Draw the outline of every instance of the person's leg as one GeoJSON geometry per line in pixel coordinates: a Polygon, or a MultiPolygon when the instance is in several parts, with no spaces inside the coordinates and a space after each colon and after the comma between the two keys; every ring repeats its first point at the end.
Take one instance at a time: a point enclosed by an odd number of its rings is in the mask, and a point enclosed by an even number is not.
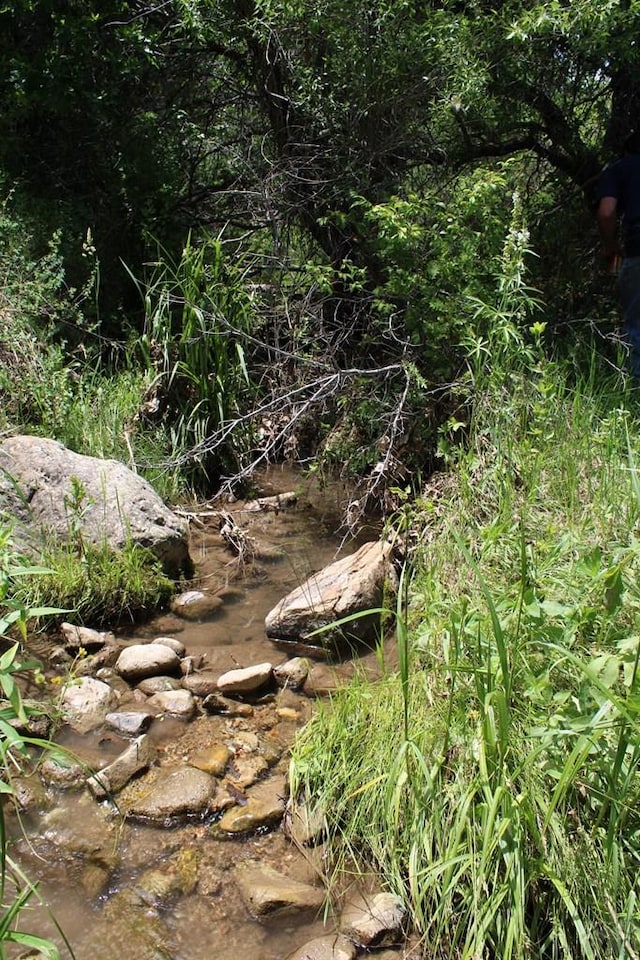
{"type": "Polygon", "coordinates": [[[630,350],[630,371],[634,377],[640,378],[640,257],[624,258],[619,278],[619,292],[625,333],[628,339],[630,350]]]}

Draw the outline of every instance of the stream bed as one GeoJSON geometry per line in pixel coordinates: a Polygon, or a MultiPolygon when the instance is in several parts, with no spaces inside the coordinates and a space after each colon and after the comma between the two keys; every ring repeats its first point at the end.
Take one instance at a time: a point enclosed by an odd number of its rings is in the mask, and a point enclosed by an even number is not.
{"type": "MultiPolygon", "coordinates": [[[[280,960],[312,938],[335,930],[335,918],[319,906],[322,890],[322,848],[297,846],[286,836],[280,819],[247,832],[229,835],[218,828],[225,803],[205,815],[149,822],[132,814],[135,781],[111,802],[98,802],[82,784],[69,787],[46,778],[41,770],[21,784],[23,838],[14,819],[11,856],[38,885],[39,902],[34,898],[21,917],[21,930],[52,938],[69,958],[65,937],[78,960],[272,960],[280,960]],[[316,905],[256,918],[237,884],[238,868],[254,861],[319,890],[316,905]]],[[[265,639],[264,616],[283,596],[319,569],[380,535],[376,527],[361,530],[357,540],[342,541],[339,524],[347,493],[339,483],[322,487],[285,470],[275,470],[262,480],[261,496],[297,490],[297,503],[288,509],[251,512],[242,502],[224,506],[258,546],[256,560],[241,565],[222,541],[214,508],[194,509],[190,551],[196,567],[196,586],[216,598],[217,608],[197,621],[165,611],[137,628],[117,631],[117,641],[129,644],[168,636],[179,640],[205,673],[215,675],[269,661],[276,667],[292,655],[265,639]]],[[[379,665],[373,650],[355,663],[312,661],[310,675],[302,690],[282,689],[240,708],[237,714],[208,714],[200,708],[192,720],[159,714],[148,729],[162,767],[179,770],[208,748],[224,749],[230,760],[218,795],[242,804],[247,788],[255,782],[285,794],[290,746],[299,728],[309,719],[316,701],[360,668],[375,676],[379,665]]],[[[104,726],[81,735],[65,725],[55,738],[92,771],[105,765],[127,746],[128,740],[104,726]]],[[[133,688],[117,709],[141,709],[146,696],[133,688]]],[[[47,669],[52,689],[56,679],[47,669]]]]}

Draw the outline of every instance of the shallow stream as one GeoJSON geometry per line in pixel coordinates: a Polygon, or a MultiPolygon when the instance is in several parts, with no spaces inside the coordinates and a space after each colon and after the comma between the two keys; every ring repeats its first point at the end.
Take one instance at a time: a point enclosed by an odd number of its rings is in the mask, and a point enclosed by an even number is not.
{"type": "MultiPolygon", "coordinates": [[[[71,945],[77,960],[257,960],[281,960],[309,939],[336,929],[330,914],[324,923],[316,910],[255,920],[239,893],[233,871],[244,860],[258,860],[295,879],[320,886],[321,848],[301,852],[284,834],[281,824],[238,838],[219,835],[214,826],[220,814],[174,823],[149,824],[121,815],[112,804],[97,802],[86,789],[61,789],[36,775],[22,787],[26,796],[23,824],[28,840],[15,839],[12,856],[39,885],[40,905],[36,902],[23,913],[21,929],[53,938],[69,956],[49,910],[71,945]]],[[[118,639],[128,642],[173,635],[187,647],[187,654],[203,660],[203,669],[214,674],[267,661],[279,665],[290,655],[265,639],[264,616],[286,594],[315,571],[378,535],[377,529],[362,530],[357,541],[343,542],[339,528],[346,492],[339,484],[322,488],[284,471],[274,471],[263,481],[263,496],[297,489],[297,505],[281,511],[248,512],[242,502],[225,507],[258,545],[258,560],[242,567],[222,542],[213,510],[202,508],[192,523],[191,553],[197,567],[197,585],[221,599],[221,606],[203,620],[193,622],[165,612],[135,630],[118,631],[118,639]]],[[[226,743],[237,756],[266,755],[270,766],[260,778],[286,777],[289,747],[297,730],[310,716],[316,699],[354,672],[354,663],[318,664],[304,692],[282,691],[254,704],[251,716],[200,716],[190,722],[158,716],[149,731],[164,763],[183,761],[206,740],[226,743]]],[[[92,768],[101,766],[128,746],[122,737],[103,728],[82,736],[64,727],[57,738],[92,768]]],[[[368,672],[375,674],[378,662],[373,651],[358,662],[368,672]]]]}

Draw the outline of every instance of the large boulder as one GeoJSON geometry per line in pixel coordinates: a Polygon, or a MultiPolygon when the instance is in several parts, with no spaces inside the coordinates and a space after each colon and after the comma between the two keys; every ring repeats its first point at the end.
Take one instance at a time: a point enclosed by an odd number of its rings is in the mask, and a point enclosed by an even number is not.
{"type": "Polygon", "coordinates": [[[23,542],[15,545],[35,551],[43,535],[66,542],[73,537],[81,537],[83,542],[98,545],[105,543],[119,550],[130,541],[151,549],[171,574],[190,569],[187,523],[166,506],[148,482],[117,460],[104,460],[75,453],[53,440],[32,436],[13,436],[0,441],[0,518],[11,521],[23,542]]]}
{"type": "Polygon", "coordinates": [[[397,592],[398,579],[393,545],[387,541],[365,543],[355,554],[334,562],[309,578],[285,597],[266,617],[265,626],[267,636],[274,641],[302,640],[324,646],[339,645],[344,639],[370,643],[379,635],[381,620],[380,608],[389,602],[397,592]],[[315,636],[309,635],[322,628],[329,628],[315,636]],[[346,618],[352,618],[338,626],[332,626],[346,618]]]}

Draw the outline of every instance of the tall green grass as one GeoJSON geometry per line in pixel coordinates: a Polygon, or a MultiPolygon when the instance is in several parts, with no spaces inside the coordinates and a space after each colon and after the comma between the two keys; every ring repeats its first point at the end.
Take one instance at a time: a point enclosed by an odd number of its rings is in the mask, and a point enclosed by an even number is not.
{"type": "Polygon", "coordinates": [[[637,534],[640,517],[640,412],[619,374],[607,375],[593,357],[583,378],[575,375],[575,363],[544,355],[544,324],[531,322],[532,299],[522,280],[523,231],[508,241],[495,306],[481,305],[488,335],[469,344],[471,408],[467,446],[458,450],[450,473],[432,479],[414,506],[410,522],[414,544],[407,603],[397,609],[399,670],[375,685],[360,679],[322,706],[295,746],[292,762],[292,789],[321,803],[328,821],[331,876],[337,887],[353,879],[353,872],[372,870],[407,901],[425,957],[460,958],[637,960],[640,940],[637,875],[640,864],[640,539],[637,534]]]}

